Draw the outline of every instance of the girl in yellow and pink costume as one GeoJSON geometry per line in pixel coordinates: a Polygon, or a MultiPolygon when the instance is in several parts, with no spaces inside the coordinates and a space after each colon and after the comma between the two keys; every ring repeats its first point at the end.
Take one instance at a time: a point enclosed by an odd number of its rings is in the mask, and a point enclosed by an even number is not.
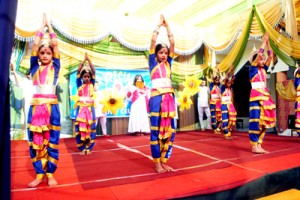
{"type": "Polygon", "coordinates": [[[86,52],[84,61],[80,65],[77,71],[77,78],[76,82],[78,90],[78,100],[75,104],[75,134],[77,145],[81,155],[87,154],[91,154],[94,144],[96,137],[96,119],[94,103],[94,92],[95,76],[95,72],[94,67],[86,52]],[[84,64],[87,60],[88,64],[84,64]]]}
{"type": "Polygon", "coordinates": [[[249,119],[249,133],[250,143],[252,146],[252,152],[260,154],[263,153],[269,153],[261,147],[266,133],[266,129],[274,127],[276,122],[275,105],[267,88],[266,82],[266,71],[268,68],[273,57],[273,53],[270,46],[269,42],[269,38],[266,32],[263,37],[263,42],[259,51],[257,54],[253,55],[252,61],[252,65],[249,70],[249,74],[250,82],[252,87],[250,95],[249,106],[249,110],[250,114],[249,119]],[[263,55],[264,49],[267,44],[268,50],[268,59],[265,59],[265,56],[263,55]]]}
{"type": "Polygon", "coordinates": [[[214,71],[210,81],[210,105],[211,119],[211,123],[212,129],[216,134],[220,134],[221,127],[222,123],[221,101],[220,79],[219,65],[217,63],[216,67],[215,71],[214,71]]]}
{"type": "Polygon", "coordinates": [[[172,88],[171,77],[171,66],[174,56],[174,49],[175,45],[173,35],[167,22],[163,16],[161,15],[159,24],[153,33],[151,42],[149,60],[149,64],[152,86],[151,95],[149,103],[151,128],[150,137],[150,144],[153,160],[155,164],[155,170],[159,173],[168,172],[173,169],[166,164],[171,155],[176,130],[175,127],[175,120],[174,118],[176,115],[174,93],[174,89],[172,88]],[[165,44],[156,44],[156,40],[161,26],[166,27],[170,45],[169,49],[165,44]]]}
{"type": "Polygon", "coordinates": [[[36,33],[36,35],[32,49],[32,55],[30,59],[30,69],[34,87],[35,89],[35,93],[31,101],[29,110],[27,124],[28,122],[28,137],[30,149],[30,155],[36,174],[35,180],[29,183],[28,187],[35,187],[41,183],[46,176],[48,179],[48,185],[51,186],[58,185],[53,175],[57,168],[58,158],[59,153],[58,150],[61,126],[60,121],[60,113],[57,98],[55,94],[55,89],[57,82],[60,69],[60,58],[56,36],[50,24],[47,20],[44,14],[43,25],[36,33]],[[48,27],[51,44],[49,44],[49,40],[45,37],[43,31],[45,27],[48,27]]]}
{"type": "Polygon", "coordinates": [[[222,79],[221,92],[222,96],[221,97],[221,101],[222,121],[222,128],[224,136],[226,139],[230,139],[232,131],[235,126],[236,122],[236,117],[237,113],[232,100],[233,96],[232,89],[232,85],[234,82],[234,70],[233,66],[232,66],[226,75],[224,79],[223,81],[222,79]],[[230,76],[231,73],[231,78],[230,76]]]}

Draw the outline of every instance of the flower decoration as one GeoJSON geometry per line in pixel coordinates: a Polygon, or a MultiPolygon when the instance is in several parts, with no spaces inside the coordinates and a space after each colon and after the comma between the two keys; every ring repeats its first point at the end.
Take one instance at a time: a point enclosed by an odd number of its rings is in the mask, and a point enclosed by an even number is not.
{"type": "Polygon", "coordinates": [[[68,70],[62,67],[61,68],[59,73],[58,82],[61,83],[66,83],[66,75],[68,74],[68,70]]]}
{"type": "Polygon", "coordinates": [[[117,91],[108,90],[104,90],[106,91],[103,91],[103,99],[100,100],[100,102],[103,106],[103,110],[101,111],[105,112],[109,111],[114,115],[116,114],[118,109],[124,108],[123,99],[124,98],[122,94],[121,96],[117,91]]]}
{"type": "Polygon", "coordinates": [[[180,90],[179,94],[179,98],[178,101],[180,104],[180,111],[183,111],[185,109],[190,109],[190,108],[193,103],[190,97],[191,97],[188,91],[184,89],[185,90],[181,92],[180,90]]]}
{"type": "Polygon", "coordinates": [[[201,80],[198,79],[196,75],[192,75],[194,76],[186,76],[186,79],[184,83],[183,81],[183,85],[187,91],[185,91],[191,94],[189,95],[193,95],[197,93],[199,89],[200,83],[201,85],[201,80]]]}
{"type": "Polygon", "coordinates": [[[76,108],[76,104],[79,100],[79,97],[77,93],[75,94],[77,95],[74,95],[70,96],[70,98],[75,104],[74,103],[74,108],[76,108]]]}

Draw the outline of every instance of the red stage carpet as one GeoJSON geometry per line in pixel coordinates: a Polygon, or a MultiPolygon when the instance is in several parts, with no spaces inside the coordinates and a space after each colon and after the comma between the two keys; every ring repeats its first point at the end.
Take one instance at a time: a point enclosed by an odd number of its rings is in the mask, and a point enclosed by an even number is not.
{"type": "Polygon", "coordinates": [[[48,187],[45,181],[36,188],[27,188],[27,184],[35,178],[35,174],[31,162],[26,141],[12,141],[11,154],[12,199],[44,199],[55,199],[59,200],[66,199],[146,199],[165,199],[185,197],[193,195],[203,195],[232,189],[244,185],[269,174],[298,167],[300,163],[300,143],[297,137],[287,137],[267,134],[263,147],[271,153],[268,154],[252,154],[247,133],[233,133],[233,140],[225,140],[222,135],[216,135],[211,132],[191,131],[193,132],[181,132],[176,135],[172,157],[168,164],[174,168],[174,172],[159,174],[154,171],[154,165],[151,160],[149,141],[149,136],[135,136],[125,135],[106,138],[98,137],[92,155],[79,155],[74,138],[61,139],[60,146],[60,158],[55,176],[60,185],[53,187],[48,187]]]}

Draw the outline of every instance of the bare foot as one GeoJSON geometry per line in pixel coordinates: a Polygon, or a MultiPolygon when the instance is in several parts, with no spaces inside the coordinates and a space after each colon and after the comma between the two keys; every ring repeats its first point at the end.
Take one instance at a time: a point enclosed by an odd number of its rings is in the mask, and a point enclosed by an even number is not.
{"type": "Polygon", "coordinates": [[[233,139],[229,136],[227,135],[223,136],[225,137],[225,139],[229,140],[233,139]]]}
{"type": "Polygon", "coordinates": [[[58,184],[54,177],[50,177],[49,179],[48,177],[48,185],[50,186],[54,186],[58,184]]]}
{"type": "Polygon", "coordinates": [[[166,172],[166,169],[163,168],[161,164],[162,163],[155,163],[155,169],[158,173],[162,173],[166,172]]]}
{"type": "Polygon", "coordinates": [[[262,154],[263,153],[261,149],[257,146],[252,146],[252,152],[258,154],[262,154]]]}
{"type": "Polygon", "coordinates": [[[92,154],[92,152],[88,150],[86,152],[87,156],[88,155],[92,154]]]}
{"type": "Polygon", "coordinates": [[[43,180],[38,178],[35,179],[35,180],[28,184],[29,189],[30,188],[33,188],[37,186],[41,183],[43,182],[43,180]]]}
{"type": "Polygon", "coordinates": [[[85,155],[85,150],[83,150],[78,154],[81,155],[85,155]]]}
{"type": "Polygon", "coordinates": [[[265,150],[260,146],[262,145],[258,145],[258,147],[261,151],[263,153],[269,153],[269,152],[265,150]]]}
{"type": "Polygon", "coordinates": [[[168,172],[173,171],[173,169],[171,167],[164,163],[162,163],[161,166],[168,172]]]}

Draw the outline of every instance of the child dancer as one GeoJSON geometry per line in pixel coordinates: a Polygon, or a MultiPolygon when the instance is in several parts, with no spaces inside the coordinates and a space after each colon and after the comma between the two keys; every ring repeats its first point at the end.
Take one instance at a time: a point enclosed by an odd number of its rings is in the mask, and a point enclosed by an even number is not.
{"type": "Polygon", "coordinates": [[[36,32],[36,35],[32,49],[32,55],[30,61],[30,69],[34,87],[35,89],[35,93],[31,101],[28,116],[28,137],[30,149],[30,155],[36,174],[35,180],[29,183],[28,187],[35,187],[41,183],[46,176],[48,179],[48,185],[51,186],[58,185],[53,175],[57,168],[58,158],[59,153],[58,148],[60,133],[60,113],[57,98],[55,94],[55,88],[57,84],[57,80],[60,69],[60,58],[56,36],[49,22],[44,14],[42,27],[36,32]],[[48,28],[51,44],[49,44],[49,40],[45,38],[43,40],[43,31],[46,26],[48,28]]]}
{"type": "Polygon", "coordinates": [[[143,77],[139,74],[137,74],[134,79],[133,85],[132,88],[132,96],[131,100],[132,102],[130,112],[128,128],[128,132],[130,133],[134,133],[137,135],[141,135],[144,133],[148,133],[150,132],[150,128],[148,116],[149,106],[148,108],[149,96],[148,98],[149,94],[147,87],[145,87],[143,77]]]}
{"type": "Polygon", "coordinates": [[[159,24],[153,33],[151,42],[149,59],[149,63],[152,85],[151,97],[149,102],[151,127],[150,138],[150,143],[153,160],[155,164],[155,168],[158,173],[168,172],[173,169],[166,164],[172,153],[172,145],[174,141],[176,129],[175,128],[174,118],[176,114],[174,96],[174,89],[172,88],[171,77],[171,64],[174,57],[174,40],[169,25],[163,16],[161,15],[159,24]],[[156,44],[156,40],[161,26],[166,27],[170,45],[169,49],[165,44],[156,44]]]}
{"type": "Polygon", "coordinates": [[[216,67],[216,71],[212,76],[212,80],[210,83],[210,97],[211,95],[210,102],[211,121],[212,128],[215,134],[219,134],[222,120],[221,117],[221,99],[220,80],[219,68],[218,63],[216,67]]]}
{"type": "Polygon", "coordinates": [[[236,123],[236,117],[237,113],[232,101],[232,91],[231,87],[234,82],[234,70],[233,65],[226,75],[221,86],[221,91],[222,95],[221,99],[222,99],[221,109],[222,113],[222,128],[224,135],[226,139],[231,139],[231,133],[236,123]],[[229,76],[231,72],[231,79],[229,76]]]}
{"type": "Polygon", "coordinates": [[[268,39],[268,33],[265,33],[263,37],[263,41],[258,53],[253,56],[253,60],[252,65],[249,70],[249,74],[250,82],[252,87],[250,95],[249,105],[250,109],[249,124],[249,133],[250,143],[252,146],[252,153],[269,153],[261,147],[262,145],[267,128],[271,128],[275,126],[276,119],[275,112],[275,105],[268,91],[266,84],[266,71],[273,57],[273,55],[268,39]],[[266,60],[263,53],[266,44],[268,48],[268,59],[266,60]]]}
{"type": "Polygon", "coordinates": [[[96,117],[95,118],[94,99],[93,101],[94,94],[95,72],[94,67],[86,52],[84,61],[80,65],[77,72],[77,84],[79,100],[75,105],[76,108],[75,113],[75,131],[77,146],[80,151],[80,155],[91,154],[91,150],[93,149],[96,136],[96,125],[95,121],[96,117]],[[87,60],[88,64],[84,64],[87,60]]]}

